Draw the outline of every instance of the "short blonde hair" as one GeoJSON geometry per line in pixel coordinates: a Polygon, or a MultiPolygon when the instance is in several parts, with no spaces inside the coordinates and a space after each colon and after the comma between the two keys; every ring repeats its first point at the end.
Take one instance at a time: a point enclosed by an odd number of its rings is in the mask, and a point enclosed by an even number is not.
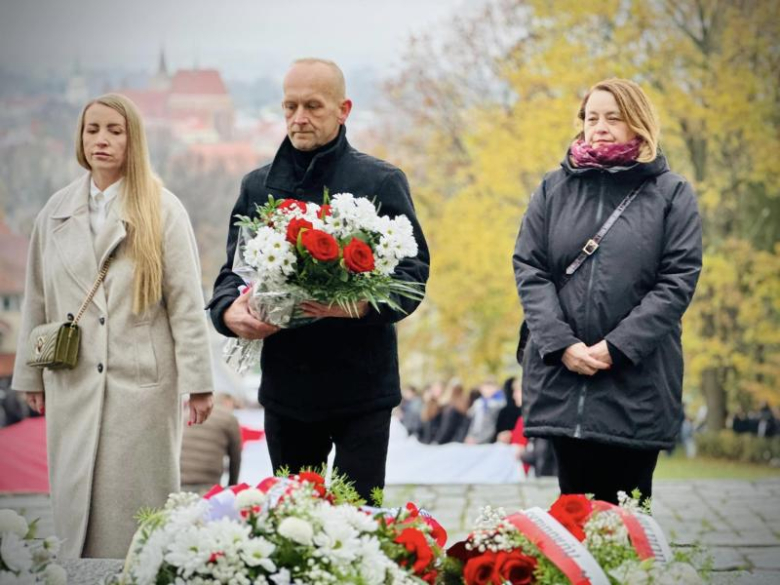
{"type": "MultiPolygon", "coordinates": [[[[585,120],[585,110],[588,100],[594,91],[607,91],[613,95],[621,113],[627,124],[643,141],[637,158],[637,162],[649,162],[656,159],[660,132],[660,123],[657,115],[649,99],[639,85],[629,80],[617,78],[612,78],[599,82],[591,87],[583,98],[578,113],[578,119],[583,125],[585,120]]],[[[584,136],[581,131],[579,137],[584,136]]]]}
{"type": "Polygon", "coordinates": [[[292,66],[300,64],[309,65],[315,65],[317,64],[326,66],[331,70],[334,75],[334,88],[336,93],[335,97],[340,100],[346,99],[346,84],[345,77],[342,70],[334,61],[325,59],[307,57],[309,58],[296,59],[292,64],[292,66]]]}
{"type": "Polygon", "coordinates": [[[129,254],[134,262],[133,312],[139,314],[161,299],[163,266],[161,200],[162,183],[152,171],[143,123],[139,110],[129,98],[119,94],[106,94],[86,103],[78,120],[76,140],[76,156],[80,165],[88,170],[92,170],[84,152],[83,139],[86,112],[92,105],[101,104],[118,112],[125,119],[127,135],[126,157],[122,173],[125,180],[123,188],[123,219],[128,223],[128,240],[129,254]]]}

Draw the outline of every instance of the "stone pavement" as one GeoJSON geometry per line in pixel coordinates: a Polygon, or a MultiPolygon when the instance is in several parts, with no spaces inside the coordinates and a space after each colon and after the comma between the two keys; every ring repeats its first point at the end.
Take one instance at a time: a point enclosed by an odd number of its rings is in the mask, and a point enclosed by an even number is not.
{"type": "MultiPolygon", "coordinates": [[[[780,478],[756,481],[718,480],[675,481],[657,480],[654,486],[653,512],[673,546],[688,548],[698,545],[702,548],[699,563],[707,556],[712,562],[712,582],[717,585],[780,585],[780,478]]],[[[502,506],[509,512],[535,506],[547,508],[558,495],[557,481],[545,478],[514,485],[439,485],[389,486],[386,490],[386,506],[396,506],[412,500],[433,514],[448,531],[448,545],[464,538],[483,505],[502,506]]],[[[39,535],[44,536],[52,533],[51,516],[48,505],[48,497],[39,495],[0,495],[0,508],[12,508],[24,513],[30,519],[40,516],[39,535]]],[[[121,562],[76,561],[64,564],[71,577],[69,583],[96,583],[101,575],[121,569],[121,562]]]]}

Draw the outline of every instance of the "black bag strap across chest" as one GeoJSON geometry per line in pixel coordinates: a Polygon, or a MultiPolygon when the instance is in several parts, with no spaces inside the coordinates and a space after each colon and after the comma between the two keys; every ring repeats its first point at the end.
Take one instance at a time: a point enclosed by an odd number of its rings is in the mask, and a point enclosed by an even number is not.
{"type": "Polygon", "coordinates": [[[612,213],[594,236],[586,242],[577,258],[566,268],[565,274],[567,278],[566,282],[570,279],[577,270],[595,253],[604,237],[627,208],[639,193],[647,182],[647,179],[639,183],[634,189],[633,188],[612,213]]]}

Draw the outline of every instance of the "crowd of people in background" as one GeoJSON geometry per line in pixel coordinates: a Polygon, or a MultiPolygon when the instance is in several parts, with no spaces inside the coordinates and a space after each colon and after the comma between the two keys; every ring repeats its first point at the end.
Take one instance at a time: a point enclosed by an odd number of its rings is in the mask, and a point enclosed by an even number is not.
{"type": "Polygon", "coordinates": [[[780,434],[780,419],[775,411],[767,402],[764,402],[758,411],[752,411],[748,412],[743,410],[738,411],[732,418],[731,427],[734,432],[739,434],[744,433],[749,433],[761,437],[773,437],[780,434]]]}
{"type": "Polygon", "coordinates": [[[450,443],[479,444],[501,443],[514,445],[517,460],[526,474],[533,473],[536,477],[556,475],[555,459],[547,439],[528,439],[523,433],[521,380],[510,376],[500,387],[495,379],[488,379],[468,391],[456,377],[445,383],[437,382],[427,386],[421,391],[413,386],[405,386],[402,391],[402,401],[396,413],[408,433],[424,444],[439,445],[450,443]]]}

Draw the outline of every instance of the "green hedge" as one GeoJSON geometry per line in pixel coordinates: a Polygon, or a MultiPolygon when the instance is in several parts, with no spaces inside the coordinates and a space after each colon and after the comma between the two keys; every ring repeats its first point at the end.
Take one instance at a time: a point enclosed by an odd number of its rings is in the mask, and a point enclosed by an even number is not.
{"type": "Polygon", "coordinates": [[[706,432],[695,435],[698,455],[743,462],[780,466],[780,437],[764,438],[747,433],[737,434],[730,430],[723,430],[719,432],[706,432]]]}

